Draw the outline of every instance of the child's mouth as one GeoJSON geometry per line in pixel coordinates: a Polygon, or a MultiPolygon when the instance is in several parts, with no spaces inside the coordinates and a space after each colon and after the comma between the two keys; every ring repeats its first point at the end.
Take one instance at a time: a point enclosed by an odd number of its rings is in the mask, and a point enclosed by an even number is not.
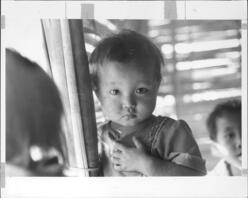
{"type": "Polygon", "coordinates": [[[242,154],[243,153],[241,153],[236,156],[236,157],[241,160],[242,154]]]}
{"type": "Polygon", "coordinates": [[[135,118],[137,116],[134,114],[127,114],[123,116],[123,118],[130,119],[135,118]]]}

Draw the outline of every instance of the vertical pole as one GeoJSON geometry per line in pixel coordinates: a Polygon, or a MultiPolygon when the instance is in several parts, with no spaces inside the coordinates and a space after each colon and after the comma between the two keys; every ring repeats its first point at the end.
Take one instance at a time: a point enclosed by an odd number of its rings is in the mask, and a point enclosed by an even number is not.
{"type": "Polygon", "coordinates": [[[177,79],[178,74],[176,66],[177,59],[175,49],[176,42],[175,38],[176,32],[176,22],[174,21],[172,21],[170,26],[171,28],[172,41],[172,46],[174,47],[172,59],[173,63],[173,68],[172,81],[174,90],[173,90],[175,98],[175,112],[178,118],[179,116],[180,118],[180,113],[179,109],[180,101],[178,93],[178,86],[179,88],[178,81],[178,77],[177,79]]]}
{"type": "Polygon", "coordinates": [[[69,171],[69,174],[88,176],[93,176],[97,175],[98,159],[97,138],[97,134],[93,99],[89,73],[88,62],[84,46],[83,30],[82,21],[80,20],[42,20],[51,66],[53,78],[60,91],[65,111],[66,130],[64,130],[66,140],[66,144],[68,152],[68,158],[67,162],[69,171]]]}
{"type": "Polygon", "coordinates": [[[164,18],[167,19],[177,19],[177,1],[164,1],[164,18]]]}
{"type": "MultiPolygon", "coordinates": [[[[89,169],[94,169],[98,167],[98,159],[97,138],[97,134],[96,121],[94,107],[94,102],[92,92],[91,81],[89,71],[88,59],[86,51],[83,30],[83,24],[82,20],[69,20],[69,26],[71,38],[72,50],[75,68],[76,80],[78,91],[79,100],[82,123],[83,123],[83,129],[84,133],[85,143],[87,158],[89,169]]],[[[90,171],[90,176],[94,176],[97,175],[97,171],[90,171]]]]}

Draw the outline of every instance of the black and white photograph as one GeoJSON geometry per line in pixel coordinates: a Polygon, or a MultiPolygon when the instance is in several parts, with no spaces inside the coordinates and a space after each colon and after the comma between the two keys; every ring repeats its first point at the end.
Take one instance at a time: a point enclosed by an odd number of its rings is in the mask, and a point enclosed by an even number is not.
{"type": "Polygon", "coordinates": [[[147,2],[140,11],[134,5],[129,18],[126,12],[129,8],[124,6],[120,18],[116,13],[124,4],[115,3],[105,17],[105,2],[83,4],[79,2],[64,2],[58,1],[51,4],[52,9],[45,10],[50,4],[44,1],[39,9],[34,3],[15,7],[15,3],[6,3],[4,13],[1,17],[1,137],[1,194],[5,197],[167,197],[246,197],[248,192],[247,183],[247,16],[239,17],[248,10],[236,6],[234,17],[227,17],[226,12],[216,19],[203,13],[202,18],[199,13],[204,7],[185,9],[180,9],[186,1],[166,2],[147,2]],[[152,17],[152,7],[158,7],[156,17],[152,17]],[[19,13],[27,12],[33,5],[34,9],[31,15],[19,13]],[[57,15],[54,8],[58,5],[57,15]],[[16,11],[23,6],[23,11],[16,11]]]}

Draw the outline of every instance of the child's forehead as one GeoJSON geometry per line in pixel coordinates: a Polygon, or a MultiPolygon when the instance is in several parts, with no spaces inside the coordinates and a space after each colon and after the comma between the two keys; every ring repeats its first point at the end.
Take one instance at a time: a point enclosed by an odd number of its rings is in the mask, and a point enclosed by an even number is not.
{"type": "Polygon", "coordinates": [[[231,119],[232,121],[233,118],[237,118],[241,116],[241,111],[237,111],[227,110],[223,110],[223,111],[220,115],[219,117],[225,119],[231,119]]]}
{"type": "Polygon", "coordinates": [[[100,67],[103,72],[106,71],[110,71],[108,70],[114,71],[112,70],[123,72],[133,72],[138,71],[141,73],[145,73],[153,71],[157,70],[156,69],[155,64],[151,61],[131,61],[127,62],[111,61],[105,61],[100,67]]]}
{"type": "Polygon", "coordinates": [[[241,123],[241,115],[240,115],[236,112],[230,113],[232,112],[225,112],[227,113],[223,114],[217,118],[217,123],[220,125],[240,125],[241,123]]]}
{"type": "Polygon", "coordinates": [[[126,63],[110,62],[102,67],[101,68],[99,74],[98,73],[101,82],[103,82],[103,81],[108,84],[116,84],[123,83],[124,80],[125,82],[126,83],[144,83],[149,84],[153,82],[154,82],[154,70],[146,66],[138,66],[134,64],[136,63],[126,63]]]}

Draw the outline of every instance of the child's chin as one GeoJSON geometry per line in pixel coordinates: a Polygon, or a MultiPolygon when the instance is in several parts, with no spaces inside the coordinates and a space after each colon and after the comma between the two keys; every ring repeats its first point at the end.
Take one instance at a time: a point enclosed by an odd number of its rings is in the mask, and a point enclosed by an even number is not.
{"type": "Polygon", "coordinates": [[[241,162],[242,156],[242,154],[238,155],[237,156],[236,154],[235,159],[237,162],[241,162]]]}
{"type": "Polygon", "coordinates": [[[123,125],[129,127],[133,127],[137,125],[139,123],[135,122],[127,122],[123,123],[123,125]]]}
{"type": "Polygon", "coordinates": [[[237,158],[239,162],[240,161],[242,160],[242,156],[240,156],[237,158]]]}
{"type": "Polygon", "coordinates": [[[139,123],[137,121],[133,119],[134,120],[130,120],[122,122],[122,124],[123,126],[132,127],[137,125],[139,123]]]}
{"type": "Polygon", "coordinates": [[[234,159],[234,165],[239,168],[241,168],[241,156],[234,159]]]}

